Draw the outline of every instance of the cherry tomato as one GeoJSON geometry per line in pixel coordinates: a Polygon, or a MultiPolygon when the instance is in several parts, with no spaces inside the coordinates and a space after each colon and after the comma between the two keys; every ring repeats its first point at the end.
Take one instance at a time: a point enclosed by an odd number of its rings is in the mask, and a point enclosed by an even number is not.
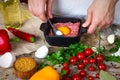
{"type": "Polygon", "coordinates": [[[65,62],[64,64],[63,62],[63,67],[67,67],[68,69],[69,66],[67,62],[65,62]]]}
{"type": "Polygon", "coordinates": [[[88,56],[92,55],[93,54],[93,50],[90,48],[86,48],[84,51],[85,55],[88,56]]]}
{"type": "Polygon", "coordinates": [[[89,71],[94,71],[95,69],[95,67],[93,66],[89,66],[89,71]]]}
{"type": "Polygon", "coordinates": [[[96,57],[96,60],[99,62],[103,62],[104,60],[104,56],[102,54],[98,54],[96,57]]]}
{"type": "Polygon", "coordinates": [[[63,80],[71,80],[71,78],[66,78],[63,80]]]}
{"type": "Polygon", "coordinates": [[[83,59],[83,63],[86,64],[90,63],[89,62],[89,60],[90,59],[87,58],[83,59]]]}
{"type": "Polygon", "coordinates": [[[85,70],[81,70],[79,74],[82,76],[80,77],[86,77],[87,74],[85,70]]]}
{"type": "Polygon", "coordinates": [[[98,66],[99,70],[104,70],[104,72],[107,68],[107,66],[103,63],[99,63],[98,66]]]}
{"type": "Polygon", "coordinates": [[[69,67],[63,67],[62,70],[66,71],[66,75],[69,75],[70,74],[70,70],[69,67]]]}
{"type": "Polygon", "coordinates": [[[63,75],[60,80],[64,80],[65,78],[63,75]]]}
{"type": "Polygon", "coordinates": [[[82,63],[78,63],[78,65],[77,65],[79,70],[80,70],[84,69],[85,65],[81,62],[82,63]]]}
{"type": "Polygon", "coordinates": [[[83,60],[85,58],[85,54],[81,52],[78,52],[76,56],[77,56],[78,60],[83,60]]]}
{"type": "Polygon", "coordinates": [[[93,76],[88,76],[88,80],[94,80],[93,76]]]}
{"type": "Polygon", "coordinates": [[[60,80],[65,80],[66,76],[62,76],[60,80]]]}
{"type": "Polygon", "coordinates": [[[96,76],[96,78],[99,78],[99,73],[97,73],[96,76]]]}
{"type": "Polygon", "coordinates": [[[71,78],[67,77],[65,77],[60,80],[71,80],[71,78]]]}
{"type": "Polygon", "coordinates": [[[89,62],[92,64],[96,63],[96,59],[95,58],[91,58],[90,57],[89,62]]]}
{"type": "Polygon", "coordinates": [[[77,57],[74,56],[70,58],[70,63],[73,64],[77,63],[78,60],[77,57]]]}
{"type": "Polygon", "coordinates": [[[73,74],[72,76],[72,80],[82,80],[81,76],[78,74],[73,74]]]}

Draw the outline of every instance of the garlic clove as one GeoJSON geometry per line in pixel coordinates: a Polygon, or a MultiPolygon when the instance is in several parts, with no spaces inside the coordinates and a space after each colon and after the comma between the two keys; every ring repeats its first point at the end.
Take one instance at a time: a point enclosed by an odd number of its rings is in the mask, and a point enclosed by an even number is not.
{"type": "Polygon", "coordinates": [[[115,34],[112,34],[108,36],[107,39],[107,40],[109,44],[113,44],[115,40],[115,34]]]}
{"type": "Polygon", "coordinates": [[[0,67],[4,68],[8,68],[13,66],[13,64],[16,59],[16,57],[12,54],[10,52],[6,52],[5,54],[0,57],[0,67]]]}
{"type": "Polygon", "coordinates": [[[91,48],[94,52],[98,53],[97,48],[98,47],[93,47],[91,48]]]}
{"type": "Polygon", "coordinates": [[[40,47],[35,53],[35,57],[40,58],[45,58],[47,56],[48,52],[48,47],[44,45],[45,46],[40,47]]]}

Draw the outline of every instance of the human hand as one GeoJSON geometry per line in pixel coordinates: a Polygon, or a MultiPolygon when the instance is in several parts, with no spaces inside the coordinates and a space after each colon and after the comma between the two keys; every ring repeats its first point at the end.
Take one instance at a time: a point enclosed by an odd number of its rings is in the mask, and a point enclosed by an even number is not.
{"type": "Polygon", "coordinates": [[[47,17],[52,18],[52,2],[53,2],[53,0],[28,0],[28,6],[30,11],[33,13],[33,15],[34,15],[40,18],[41,20],[46,21],[47,20],[47,17]],[[46,17],[46,16],[48,16],[46,17]]]}
{"type": "Polygon", "coordinates": [[[96,28],[99,27],[97,28],[102,29],[110,25],[112,22],[114,18],[115,6],[115,5],[117,2],[117,0],[94,0],[93,2],[88,9],[87,14],[87,18],[84,24],[83,23],[83,27],[88,27],[88,29],[87,33],[91,34],[91,33],[95,32],[96,28]]]}

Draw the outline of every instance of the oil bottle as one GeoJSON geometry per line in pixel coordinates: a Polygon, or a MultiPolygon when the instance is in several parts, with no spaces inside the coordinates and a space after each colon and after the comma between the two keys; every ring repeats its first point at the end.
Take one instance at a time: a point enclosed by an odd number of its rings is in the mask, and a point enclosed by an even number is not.
{"type": "Polygon", "coordinates": [[[5,27],[19,28],[20,28],[22,23],[21,20],[21,15],[20,2],[19,0],[2,0],[0,3],[0,12],[2,13],[2,17],[4,22],[5,27]]]}

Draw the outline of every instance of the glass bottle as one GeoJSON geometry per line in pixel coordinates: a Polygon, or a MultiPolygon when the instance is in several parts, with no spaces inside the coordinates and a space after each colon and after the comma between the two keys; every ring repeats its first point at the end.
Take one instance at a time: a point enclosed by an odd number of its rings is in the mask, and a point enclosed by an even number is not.
{"type": "Polygon", "coordinates": [[[15,28],[20,28],[22,23],[21,20],[21,15],[20,2],[19,0],[2,0],[0,3],[0,10],[2,14],[2,19],[3,17],[4,24],[6,28],[10,27],[15,28]]]}

